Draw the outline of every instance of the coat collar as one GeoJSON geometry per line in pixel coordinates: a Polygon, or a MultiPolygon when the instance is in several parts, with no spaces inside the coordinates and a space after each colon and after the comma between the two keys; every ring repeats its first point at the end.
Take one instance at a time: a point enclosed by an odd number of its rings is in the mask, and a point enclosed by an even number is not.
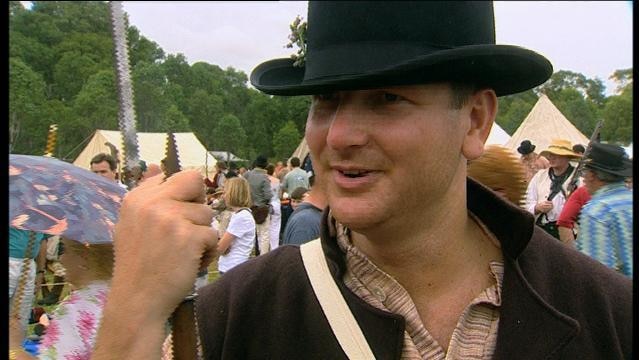
{"type": "MultiPolygon", "coordinates": [[[[526,211],[502,199],[484,186],[469,178],[467,182],[467,193],[468,209],[478,217],[499,240],[503,251],[505,267],[497,346],[494,358],[513,358],[513,354],[526,355],[522,358],[539,359],[552,357],[578,333],[579,325],[577,321],[557,310],[546,298],[552,298],[542,290],[552,289],[552,285],[542,289],[536,289],[530,284],[520,266],[519,259],[533,238],[546,237],[545,233],[534,225],[534,217],[526,211]]],[[[322,246],[334,279],[339,285],[346,270],[345,259],[337,243],[334,222],[327,207],[323,212],[321,231],[322,246]]],[[[549,239],[535,239],[540,242],[549,239]]]]}

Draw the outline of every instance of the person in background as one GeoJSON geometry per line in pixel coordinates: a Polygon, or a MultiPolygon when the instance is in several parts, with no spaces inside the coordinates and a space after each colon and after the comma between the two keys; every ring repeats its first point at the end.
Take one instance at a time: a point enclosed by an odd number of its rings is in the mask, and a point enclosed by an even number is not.
{"type": "MultiPolygon", "coordinates": [[[[295,209],[288,220],[285,228],[283,240],[283,245],[300,245],[318,238],[320,234],[322,210],[327,207],[327,201],[323,188],[316,183],[311,189],[304,193],[300,202],[295,202],[295,209]]],[[[305,189],[301,187],[299,187],[292,192],[296,193],[298,189],[305,189]]]]}
{"type": "Polygon", "coordinates": [[[248,260],[252,250],[256,232],[256,225],[251,213],[251,198],[249,185],[247,180],[242,177],[236,177],[227,180],[224,190],[224,198],[227,210],[232,212],[229,223],[225,230],[221,235],[217,247],[217,251],[220,255],[218,262],[218,269],[221,276],[234,267],[248,260]]]}
{"type": "Polygon", "coordinates": [[[521,155],[520,160],[525,170],[526,178],[526,182],[529,182],[534,175],[539,171],[550,167],[549,161],[545,157],[541,156],[534,152],[536,146],[532,144],[530,140],[523,140],[517,150],[521,155]]]}
{"type": "Polygon", "coordinates": [[[292,209],[293,207],[293,211],[295,211],[300,204],[304,201],[307,196],[309,191],[307,188],[303,187],[296,187],[292,192],[290,196],[291,204],[292,209]]]}
{"type": "Polygon", "coordinates": [[[42,245],[46,246],[46,241],[47,235],[41,233],[9,227],[9,260],[9,315],[17,317],[17,328],[13,328],[14,334],[22,340],[25,336],[36,291],[36,274],[43,274],[44,269],[40,268],[36,269],[36,264],[35,260],[39,253],[42,245]],[[22,288],[22,297],[16,297],[19,288],[22,288]],[[19,308],[14,307],[19,303],[19,308]]]}
{"type": "Polygon", "coordinates": [[[281,186],[283,192],[290,193],[298,187],[310,188],[309,180],[308,175],[304,170],[300,168],[300,159],[296,157],[292,157],[290,160],[291,170],[287,173],[281,186]]]}
{"type": "Polygon", "coordinates": [[[270,204],[272,199],[271,182],[267,174],[266,169],[268,162],[267,158],[262,155],[258,155],[254,163],[254,168],[243,175],[248,181],[250,189],[251,201],[253,205],[251,210],[256,221],[257,243],[257,247],[259,255],[268,253],[270,249],[270,228],[271,208],[270,204]],[[264,216],[261,222],[257,215],[259,211],[264,216]]]}
{"type": "Polygon", "coordinates": [[[109,154],[103,153],[99,153],[92,158],[90,162],[90,170],[94,173],[112,181],[116,182],[117,170],[117,164],[115,158],[109,154]]]}
{"type": "Polygon", "coordinates": [[[225,175],[226,179],[239,176],[238,175],[237,164],[233,162],[232,161],[229,165],[229,170],[227,171],[225,175]]]}
{"type": "Polygon", "coordinates": [[[573,152],[574,152],[579,155],[584,155],[586,149],[585,148],[582,144],[574,144],[572,148],[573,152]]]}
{"type": "Polygon", "coordinates": [[[633,201],[632,192],[625,187],[624,182],[625,178],[632,175],[632,164],[622,147],[610,144],[593,143],[584,167],[584,185],[592,197],[582,208],[580,219],[580,229],[576,244],[579,251],[597,260],[607,266],[631,278],[633,274],[633,201]]]}
{"type": "Polygon", "coordinates": [[[580,156],[573,152],[570,141],[562,139],[553,139],[548,148],[541,152],[541,156],[546,157],[550,163],[550,168],[538,171],[528,184],[526,195],[526,202],[525,206],[528,211],[535,216],[537,224],[559,241],[559,235],[556,223],[565,203],[568,191],[569,180],[573,175],[575,168],[569,163],[580,156]]]}
{"type": "MultiPolygon", "coordinates": [[[[632,281],[558,241],[534,226],[534,217],[467,176],[467,161],[479,158],[498,111],[498,97],[530,90],[552,77],[553,67],[545,57],[522,47],[496,44],[493,4],[489,2],[370,2],[310,1],[303,56],[270,60],[257,66],[250,75],[251,85],[269,95],[312,96],[305,131],[317,184],[324,187],[328,204],[322,216],[321,239],[298,246],[284,246],[230,269],[216,282],[201,288],[195,304],[204,359],[398,359],[402,358],[437,359],[624,359],[633,358],[632,281]]],[[[204,204],[204,193],[197,173],[182,172],[155,186],[133,190],[124,202],[115,235],[116,270],[93,360],[113,358],[151,359],[159,356],[162,330],[171,312],[187,295],[199,266],[215,246],[210,225],[212,210],[204,204]],[[144,320],[144,325],[121,336],[123,322],[144,320]],[[150,247],[154,255],[139,259],[133,254],[150,247]],[[158,215],[170,210],[170,216],[158,221],[158,215]],[[161,283],[171,272],[171,286],[161,283]],[[150,286],[141,288],[137,284],[144,279],[150,286]]]]}
{"type": "Polygon", "coordinates": [[[274,176],[275,170],[275,165],[271,164],[267,164],[266,170],[271,184],[272,197],[270,202],[271,208],[270,231],[269,237],[270,245],[270,250],[276,249],[280,243],[280,236],[282,221],[282,213],[280,197],[280,182],[278,178],[274,176]]]}
{"type": "Polygon", "coordinates": [[[36,283],[41,285],[42,299],[37,302],[40,305],[52,305],[58,303],[63,290],[66,279],[66,270],[60,261],[60,257],[64,251],[64,246],[60,240],[60,236],[51,236],[43,240],[43,246],[40,247],[40,252],[36,261],[38,272],[36,276],[36,283]],[[53,285],[51,289],[45,284],[45,275],[49,272],[53,274],[53,285]]]}
{"type": "Polygon", "coordinates": [[[575,246],[575,241],[578,230],[577,224],[579,215],[583,207],[591,198],[591,196],[586,186],[582,185],[570,194],[564,205],[562,210],[557,220],[557,226],[560,240],[564,243],[570,246],[575,246]]]}

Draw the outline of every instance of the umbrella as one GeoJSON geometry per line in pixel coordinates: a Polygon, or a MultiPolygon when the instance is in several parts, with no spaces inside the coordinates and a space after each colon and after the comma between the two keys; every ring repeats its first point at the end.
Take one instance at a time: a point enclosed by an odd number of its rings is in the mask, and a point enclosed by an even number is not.
{"type": "Polygon", "coordinates": [[[9,225],[19,229],[35,231],[52,235],[60,235],[78,241],[91,244],[108,243],[112,241],[113,225],[117,222],[121,201],[127,191],[116,183],[77,166],[49,157],[10,154],[9,165],[9,225]]]}

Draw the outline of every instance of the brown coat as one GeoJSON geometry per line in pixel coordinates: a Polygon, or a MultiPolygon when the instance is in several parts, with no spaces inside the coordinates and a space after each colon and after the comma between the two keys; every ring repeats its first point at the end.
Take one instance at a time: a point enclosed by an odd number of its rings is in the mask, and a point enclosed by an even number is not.
{"type": "MultiPolygon", "coordinates": [[[[529,213],[505,202],[482,186],[468,180],[468,207],[487,225],[500,241],[504,255],[505,267],[497,345],[494,359],[630,359],[632,355],[632,285],[630,280],[559,242],[534,225],[534,219],[529,213]]],[[[334,336],[309,285],[297,246],[284,246],[266,255],[258,257],[231,270],[218,281],[200,290],[197,308],[205,359],[346,359],[334,336]]],[[[403,342],[404,321],[402,317],[376,309],[359,299],[340,280],[345,268],[344,260],[334,238],[328,236],[325,211],[322,232],[322,243],[332,274],[368,341],[377,359],[399,359],[403,342]]]]}

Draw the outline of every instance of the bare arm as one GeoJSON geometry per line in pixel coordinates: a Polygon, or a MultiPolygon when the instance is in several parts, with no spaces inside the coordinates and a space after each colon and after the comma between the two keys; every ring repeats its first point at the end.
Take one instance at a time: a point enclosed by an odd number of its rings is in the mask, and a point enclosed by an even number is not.
{"type": "Polygon", "coordinates": [[[226,231],[220,240],[217,245],[217,252],[220,254],[225,254],[232,244],[236,237],[232,234],[226,231]]]}
{"type": "Polygon", "coordinates": [[[574,243],[575,239],[572,229],[566,227],[560,226],[558,226],[558,229],[560,240],[564,243],[570,246],[574,247],[574,243]]]}
{"type": "Polygon", "coordinates": [[[104,310],[92,359],[156,359],[161,357],[162,344],[165,338],[165,323],[176,307],[192,289],[199,268],[207,266],[215,251],[217,232],[210,226],[214,211],[204,204],[205,195],[202,177],[195,171],[183,171],[172,176],[163,183],[161,177],[148,179],[143,184],[126,195],[121,207],[119,221],[116,225],[114,237],[115,264],[111,287],[104,310]]]}

